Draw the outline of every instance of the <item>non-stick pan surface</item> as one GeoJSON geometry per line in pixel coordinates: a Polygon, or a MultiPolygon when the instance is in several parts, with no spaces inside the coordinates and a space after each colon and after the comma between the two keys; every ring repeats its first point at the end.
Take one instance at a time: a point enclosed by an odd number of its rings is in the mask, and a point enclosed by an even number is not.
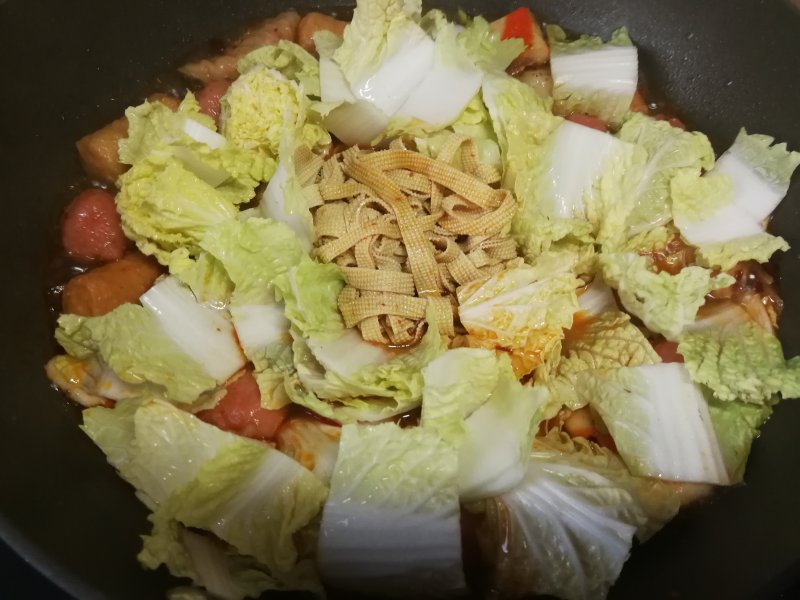
{"type": "MultiPolygon", "coordinates": [[[[110,121],[155,88],[157,76],[169,72],[206,41],[289,6],[283,2],[244,0],[139,0],[135,2],[32,0],[0,0],[0,240],[3,260],[0,274],[2,391],[0,403],[0,535],[43,573],[78,598],[160,599],[172,581],[162,572],[144,572],[136,561],[140,535],[147,531],[146,510],[78,427],[79,411],[48,386],[42,366],[53,350],[43,288],[43,274],[54,223],[80,173],[73,141],[110,121]]],[[[709,134],[718,150],[726,148],[742,125],[750,131],[774,135],[800,150],[800,17],[788,0],[581,0],[532,0],[529,4],[542,19],[559,23],[573,31],[608,35],[617,25],[627,25],[640,51],[641,63],[651,89],[670,99],[686,122],[709,134]]],[[[744,486],[720,493],[711,504],[687,512],[644,546],[635,550],[611,596],[615,598],[761,598],[779,592],[800,575],[800,404],[789,400],[780,405],[753,450],[744,486]]],[[[780,332],[789,356],[800,351],[800,183],[796,177],[789,196],[776,215],[773,228],[796,248],[778,258],[786,307],[780,332]]],[[[498,17],[520,3],[463,1],[437,4],[498,17]]],[[[298,0],[292,5],[302,12],[317,5],[298,0]]]]}

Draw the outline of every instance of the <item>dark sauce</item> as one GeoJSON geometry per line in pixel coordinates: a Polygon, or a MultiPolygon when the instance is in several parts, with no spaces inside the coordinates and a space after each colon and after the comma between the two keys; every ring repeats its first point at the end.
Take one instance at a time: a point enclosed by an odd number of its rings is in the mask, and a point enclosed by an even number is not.
{"type": "Polygon", "coordinates": [[[666,272],[672,275],[676,275],[685,267],[696,264],[696,256],[695,249],[685,243],[679,235],[675,235],[669,240],[664,248],[648,252],[642,254],[650,257],[653,261],[656,270],[660,272],[666,272]]]}
{"type": "Polygon", "coordinates": [[[421,408],[417,408],[394,417],[389,420],[402,428],[406,428],[419,426],[421,417],[421,408]]]}
{"type": "Polygon", "coordinates": [[[778,270],[777,264],[773,261],[763,264],[751,260],[738,263],[734,268],[727,272],[735,278],[735,283],[729,287],[711,292],[707,297],[706,307],[713,309],[715,304],[731,301],[745,307],[756,296],[762,305],[773,315],[775,321],[779,320],[784,305],[780,292],[778,270]]]}
{"type": "Polygon", "coordinates": [[[639,86],[638,91],[643,97],[648,109],[648,114],[656,119],[668,121],[675,126],[690,130],[695,128],[690,126],[691,122],[684,114],[680,112],[679,108],[662,94],[657,86],[652,82],[648,82],[646,76],[640,72],[639,77],[639,86]]]}
{"type": "Polygon", "coordinates": [[[462,507],[460,511],[460,524],[463,568],[468,587],[472,592],[474,597],[484,597],[486,590],[490,587],[492,566],[491,562],[482,549],[480,540],[481,528],[485,526],[485,517],[483,513],[475,511],[462,507]]]}
{"type": "Polygon", "coordinates": [[[62,251],[60,252],[55,252],[50,259],[48,266],[45,287],[46,306],[51,325],[54,325],[60,314],[62,309],[62,293],[67,282],[74,277],[88,271],[91,267],[88,265],[80,263],[74,261],[62,251]]]}
{"type": "Polygon", "coordinates": [[[299,404],[292,403],[288,407],[287,421],[294,419],[304,419],[318,422],[322,424],[340,427],[340,423],[337,422],[324,417],[299,404]]]}

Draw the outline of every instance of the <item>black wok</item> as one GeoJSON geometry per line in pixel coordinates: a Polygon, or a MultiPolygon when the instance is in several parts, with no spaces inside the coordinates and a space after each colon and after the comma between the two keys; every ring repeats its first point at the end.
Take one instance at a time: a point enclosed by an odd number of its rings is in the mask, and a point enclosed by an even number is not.
{"type": "MultiPolygon", "coordinates": [[[[147,532],[146,511],[79,428],[79,411],[48,386],[42,366],[53,350],[43,287],[43,274],[53,227],[80,174],[73,141],[122,114],[123,109],[168,82],[156,80],[214,37],[286,7],[284,2],[233,0],[138,0],[135,4],[103,1],[0,0],[0,188],[3,268],[0,319],[2,323],[3,398],[0,407],[0,536],[45,576],[78,598],[162,598],[171,581],[163,572],[143,572],[136,560],[140,534],[147,532]]],[[[651,89],[671,100],[680,117],[709,135],[719,151],[725,149],[743,124],[750,131],[774,135],[800,150],[800,15],[788,0],[628,0],[606,1],[532,0],[529,5],[546,21],[555,21],[574,31],[608,35],[617,25],[627,25],[640,50],[641,63],[651,89]]],[[[781,403],[754,448],[744,486],[722,492],[710,503],[684,514],[643,547],[637,548],[612,592],[614,598],[757,598],[774,596],[800,578],[800,519],[797,515],[800,481],[800,406],[794,400],[781,403]]],[[[777,258],[786,306],[781,333],[788,356],[800,351],[800,183],[797,176],[788,197],[775,216],[774,227],[795,249],[777,258]]],[[[437,4],[497,16],[520,3],[465,0],[437,4]]],[[[28,597],[24,590],[17,590],[13,579],[0,582],[0,596],[28,597]]],[[[292,4],[302,12],[319,4],[298,0],[292,4]]]]}

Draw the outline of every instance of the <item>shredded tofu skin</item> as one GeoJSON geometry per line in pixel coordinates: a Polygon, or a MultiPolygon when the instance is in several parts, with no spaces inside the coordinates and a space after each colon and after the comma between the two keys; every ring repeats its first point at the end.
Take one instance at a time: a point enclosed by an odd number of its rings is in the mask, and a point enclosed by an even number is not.
{"type": "MultiPolygon", "coordinates": [[[[517,205],[513,193],[493,187],[501,181],[498,170],[479,161],[474,141],[454,134],[447,139],[435,160],[408,148],[402,140],[394,140],[386,150],[364,150],[354,146],[327,159],[316,174],[315,187],[322,204],[313,211],[317,258],[340,265],[347,284],[338,299],[346,327],[358,327],[364,340],[401,347],[415,344],[423,334],[427,310],[433,310],[442,334],[455,335],[454,311],[457,306],[456,287],[497,273],[519,260],[508,230],[517,205]]],[[[319,164],[308,155],[298,156],[298,172],[305,183],[309,182],[308,168],[319,164]]]]}

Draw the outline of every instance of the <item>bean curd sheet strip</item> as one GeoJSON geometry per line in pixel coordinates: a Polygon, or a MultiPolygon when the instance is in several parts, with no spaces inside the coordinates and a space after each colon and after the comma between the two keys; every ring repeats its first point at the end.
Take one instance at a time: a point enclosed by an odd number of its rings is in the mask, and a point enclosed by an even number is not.
{"type": "Polygon", "coordinates": [[[493,187],[501,180],[496,168],[480,163],[474,141],[453,134],[444,142],[436,159],[407,148],[401,140],[395,140],[387,150],[373,151],[352,147],[328,159],[320,168],[316,184],[322,204],[314,212],[317,257],[323,261],[340,265],[346,284],[339,298],[339,307],[347,327],[358,327],[364,340],[401,347],[415,344],[424,332],[426,316],[433,314],[443,334],[455,336],[454,312],[457,306],[456,287],[495,274],[517,259],[516,246],[508,234],[517,201],[511,192],[493,187]]]}

